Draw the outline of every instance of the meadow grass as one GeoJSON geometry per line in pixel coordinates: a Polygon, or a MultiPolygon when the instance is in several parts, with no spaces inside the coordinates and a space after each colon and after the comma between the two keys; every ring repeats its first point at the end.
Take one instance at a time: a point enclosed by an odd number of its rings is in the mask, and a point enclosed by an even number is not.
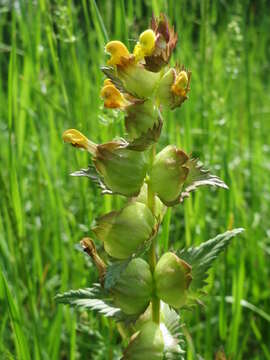
{"type": "Polygon", "coordinates": [[[99,67],[105,63],[104,45],[108,40],[117,39],[124,41],[132,50],[139,33],[147,28],[152,13],[165,12],[178,31],[179,43],[172,62],[184,64],[192,71],[190,99],[179,109],[164,115],[166,120],[159,148],[171,142],[198,157],[227,183],[231,190],[200,190],[178,207],[167,213],[158,240],[161,251],[200,243],[228,229],[235,227],[245,227],[246,231],[216,263],[204,302],[206,306],[182,312],[183,330],[187,344],[187,359],[196,359],[198,355],[212,360],[221,348],[230,359],[270,359],[270,223],[270,93],[269,78],[270,6],[266,0],[251,1],[167,0],[138,1],[128,0],[101,1],[89,0],[35,1],[1,1],[0,15],[0,247],[0,359],[101,359],[119,359],[121,340],[114,322],[86,312],[77,312],[66,307],[55,304],[54,297],[57,292],[89,286],[97,280],[97,274],[92,264],[76,246],[82,237],[89,234],[89,227],[97,216],[121,204],[121,198],[102,197],[93,184],[84,179],[70,177],[69,173],[88,165],[88,156],[62,144],[61,133],[68,128],[78,128],[95,142],[103,142],[123,133],[123,118],[113,111],[104,111],[99,95],[103,77],[99,67]]]}

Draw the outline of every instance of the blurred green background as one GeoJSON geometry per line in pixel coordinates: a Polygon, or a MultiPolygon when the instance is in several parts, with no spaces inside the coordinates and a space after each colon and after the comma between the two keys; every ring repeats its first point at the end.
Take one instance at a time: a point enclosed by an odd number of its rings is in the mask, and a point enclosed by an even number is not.
{"type": "Polygon", "coordinates": [[[192,71],[190,99],[178,110],[163,114],[166,120],[159,146],[175,144],[198,157],[230,186],[230,191],[203,189],[167,214],[159,236],[160,252],[167,244],[175,249],[187,245],[198,244],[228,229],[244,226],[245,234],[234,240],[230,248],[215,264],[204,307],[182,313],[186,343],[187,359],[222,359],[225,353],[227,359],[270,359],[270,110],[270,3],[265,0],[250,1],[182,0],[153,1],[111,0],[22,1],[0,0],[0,269],[0,359],[119,359],[121,340],[114,323],[87,312],[77,312],[55,303],[54,297],[57,292],[89,286],[98,278],[92,263],[76,247],[81,238],[89,234],[89,228],[95,217],[119,205],[119,198],[104,197],[87,179],[69,177],[69,173],[88,165],[88,155],[63,144],[60,134],[68,128],[77,128],[94,141],[103,142],[123,133],[122,116],[113,111],[104,111],[99,93],[104,78],[99,68],[107,62],[103,47],[108,40],[120,39],[132,50],[140,32],[148,27],[152,13],[166,12],[180,36],[171,64],[180,63],[192,71]]]}

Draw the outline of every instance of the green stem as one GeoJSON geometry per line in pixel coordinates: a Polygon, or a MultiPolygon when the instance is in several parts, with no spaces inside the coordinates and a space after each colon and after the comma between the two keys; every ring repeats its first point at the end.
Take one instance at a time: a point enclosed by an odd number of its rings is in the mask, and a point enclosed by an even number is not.
{"type": "MultiPolygon", "coordinates": [[[[154,295],[153,294],[152,301],[152,320],[158,324],[159,324],[160,320],[160,300],[154,295]]],[[[156,257],[156,237],[154,237],[152,241],[152,242],[149,253],[149,263],[152,274],[154,272],[157,260],[156,257]]],[[[148,206],[154,215],[155,212],[155,194],[152,189],[150,183],[148,183],[147,193],[148,205],[148,206]]],[[[150,157],[150,164],[151,166],[153,162],[155,157],[156,150],[155,145],[152,146],[150,157]]]]}

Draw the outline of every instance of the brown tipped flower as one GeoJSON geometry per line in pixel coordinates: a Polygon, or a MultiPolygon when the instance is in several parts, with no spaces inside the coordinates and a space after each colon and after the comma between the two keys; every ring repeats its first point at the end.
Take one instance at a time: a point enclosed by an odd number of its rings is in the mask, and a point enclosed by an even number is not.
{"type": "Polygon", "coordinates": [[[168,64],[172,53],[176,45],[178,39],[177,35],[174,30],[174,28],[170,26],[168,21],[164,14],[162,14],[157,18],[153,17],[151,21],[151,28],[155,35],[155,46],[153,51],[148,55],[144,57],[145,61],[145,68],[151,71],[156,72],[160,71],[162,67],[168,64]]]}
{"type": "Polygon", "coordinates": [[[158,262],[155,269],[154,273],[154,277],[156,288],[156,295],[163,301],[173,307],[179,308],[185,304],[187,296],[187,290],[189,286],[192,279],[191,272],[191,266],[171,252],[168,252],[163,255],[158,262]]]}
{"type": "Polygon", "coordinates": [[[89,151],[93,156],[96,152],[97,145],[91,141],[84,135],[82,133],[75,129],[68,129],[63,133],[62,137],[64,141],[64,142],[69,143],[73,146],[79,148],[89,151]]]}

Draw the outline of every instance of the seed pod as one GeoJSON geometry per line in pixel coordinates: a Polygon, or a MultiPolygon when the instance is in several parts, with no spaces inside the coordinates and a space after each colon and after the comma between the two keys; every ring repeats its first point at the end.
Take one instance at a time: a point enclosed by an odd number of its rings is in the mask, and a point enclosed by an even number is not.
{"type": "Polygon", "coordinates": [[[126,92],[130,93],[131,95],[141,99],[147,98],[152,96],[156,86],[160,78],[160,74],[151,72],[146,70],[142,64],[136,64],[134,59],[133,63],[130,59],[125,65],[117,66],[117,74],[123,85],[126,92]]]}
{"type": "Polygon", "coordinates": [[[143,242],[148,240],[155,233],[155,219],[148,207],[140,202],[134,202],[124,207],[121,211],[113,211],[101,217],[97,220],[97,226],[92,229],[99,240],[103,241],[105,250],[112,257],[119,259],[125,259],[132,255],[143,242]]]}
{"type": "Polygon", "coordinates": [[[112,192],[121,194],[129,197],[132,196],[136,196],[139,192],[145,178],[147,166],[145,156],[143,152],[135,151],[127,149],[116,142],[111,142],[106,144],[98,145],[97,148],[96,155],[93,161],[97,170],[102,176],[105,184],[112,192]]]}
{"type": "Polygon", "coordinates": [[[156,294],[161,300],[170,305],[176,308],[179,308],[185,304],[187,295],[187,290],[189,286],[192,279],[191,274],[191,267],[184,261],[171,252],[167,252],[161,257],[156,266],[154,273],[154,278],[156,289],[156,294]]]}
{"type": "Polygon", "coordinates": [[[141,258],[136,258],[131,261],[123,273],[113,289],[112,293],[115,305],[128,315],[138,314],[144,311],[149,303],[151,298],[153,285],[152,274],[150,270],[149,264],[141,258]]]}
{"type": "Polygon", "coordinates": [[[164,204],[169,205],[177,199],[181,191],[183,184],[186,179],[189,171],[185,164],[189,158],[183,151],[172,145],[168,145],[170,146],[165,147],[162,151],[158,153],[154,161],[153,166],[150,173],[150,183],[153,191],[157,194],[164,204]]]}
{"type": "Polygon", "coordinates": [[[127,348],[124,353],[122,360],[163,360],[164,343],[163,336],[161,331],[159,325],[151,321],[150,321],[142,326],[141,330],[133,335],[127,348]]]}
{"type": "Polygon", "coordinates": [[[160,114],[157,108],[152,101],[146,101],[142,103],[130,106],[126,109],[127,115],[125,118],[125,126],[128,134],[131,139],[134,139],[139,137],[143,134],[147,133],[148,130],[153,129],[155,124],[158,123],[159,118],[160,114]]]}

